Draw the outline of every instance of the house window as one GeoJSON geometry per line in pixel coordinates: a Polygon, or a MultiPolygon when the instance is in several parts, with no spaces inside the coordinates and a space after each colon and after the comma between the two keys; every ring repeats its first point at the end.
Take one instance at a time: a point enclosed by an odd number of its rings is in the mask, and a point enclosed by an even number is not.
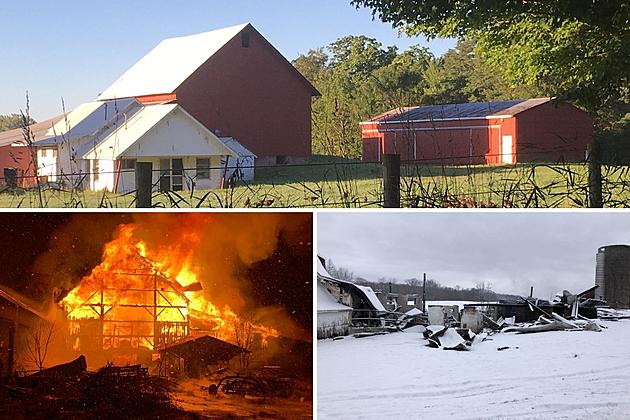
{"type": "Polygon", "coordinates": [[[52,156],[53,158],[57,158],[57,149],[52,149],[52,156]]]}
{"type": "Polygon", "coordinates": [[[407,305],[410,306],[415,306],[416,304],[416,299],[412,298],[409,298],[407,302],[407,305]]]}
{"type": "Polygon", "coordinates": [[[100,169],[99,160],[93,160],[93,178],[94,182],[98,182],[100,177],[100,169]]]}
{"type": "Polygon", "coordinates": [[[124,170],[135,170],[136,159],[123,159],[121,165],[121,169],[124,170]]]}
{"type": "Polygon", "coordinates": [[[42,158],[46,158],[48,154],[48,149],[43,149],[41,150],[42,156],[42,158]]]}
{"type": "Polygon", "coordinates": [[[249,32],[242,32],[241,35],[241,43],[243,48],[249,48],[250,44],[250,36],[249,32]]]}
{"type": "Polygon", "coordinates": [[[210,158],[197,158],[196,161],[196,175],[197,179],[210,179],[210,158]]]}

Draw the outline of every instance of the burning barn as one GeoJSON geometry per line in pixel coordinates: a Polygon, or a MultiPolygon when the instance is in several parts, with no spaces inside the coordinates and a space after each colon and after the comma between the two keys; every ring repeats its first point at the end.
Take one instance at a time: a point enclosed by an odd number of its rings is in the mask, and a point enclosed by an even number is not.
{"type": "MultiPolygon", "coordinates": [[[[134,238],[134,224],[122,225],[116,239],[106,244],[103,254],[103,261],[60,301],[67,322],[69,343],[76,352],[85,355],[91,365],[102,365],[108,362],[118,365],[139,364],[156,367],[159,372],[168,373],[162,362],[160,350],[190,342],[192,333],[213,336],[212,345],[221,340],[225,346],[233,346],[223,340],[238,340],[233,331],[240,318],[227,306],[221,309],[211,303],[204,294],[203,287],[188,264],[184,264],[178,273],[171,273],[169,258],[174,258],[172,254],[151,254],[146,244],[134,238]]],[[[264,342],[270,336],[278,336],[277,330],[260,325],[252,324],[252,333],[264,342]]],[[[205,339],[194,342],[196,346],[209,342],[205,339]]]]}

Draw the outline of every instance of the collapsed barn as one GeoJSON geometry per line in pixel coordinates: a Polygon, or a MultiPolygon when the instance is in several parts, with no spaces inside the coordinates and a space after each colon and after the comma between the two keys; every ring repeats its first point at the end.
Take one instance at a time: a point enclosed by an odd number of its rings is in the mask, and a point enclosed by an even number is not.
{"type": "Polygon", "coordinates": [[[373,290],[369,287],[356,284],[350,281],[339,279],[330,275],[326,269],[324,258],[318,258],[318,269],[317,273],[318,285],[318,338],[325,338],[352,333],[359,330],[364,331],[379,330],[386,326],[386,316],[388,312],[379,300],[373,290]]]}

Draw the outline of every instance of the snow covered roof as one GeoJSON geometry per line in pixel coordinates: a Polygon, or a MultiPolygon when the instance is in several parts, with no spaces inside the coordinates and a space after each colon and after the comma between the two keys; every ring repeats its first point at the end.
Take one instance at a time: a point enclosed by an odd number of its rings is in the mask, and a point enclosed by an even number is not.
{"type": "Polygon", "coordinates": [[[387,311],[380,301],[371,287],[357,285],[355,284],[356,287],[363,291],[365,295],[369,300],[370,302],[377,311],[387,312],[387,311]]]}
{"type": "Polygon", "coordinates": [[[322,263],[320,258],[318,255],[317,262],[318,263],[317,272],[318,276],[330,281],[337,283],[348,285],[356,289],[359,293],[363,294],[368,301],[373,306],[374,310],[385,312],[387,311],[379,300],[374,292],[371,287],[358,285],[350,281],[344,280],[339,279],[331,276],[322,263]]]}
{"type": "Polygon", "coordinates": [[[317,285],[318,285],[317,292],[317,312],[331,312],[346,311],[350,311],[353,309],[336,301],[335,299],[322,284],[318,280],[317,285]]]}
{"type": "Polygon", "coordinates": [[[252,152],[240,143],[235,139],[231,137],[220,137],[219,139],[230,149],[234,151],[240,157],[252,157],[257,158],[257,156],[252,152]]]}
{"type": "Polygon", "coordinates": [[[318,275],[321,275],[327,277],[333,277],[328,272],[324,266],[321,261],[321,259],[318,255],[317,262],[317,271],[318,275]]]}
{"type": "Polygon", "coordinates": [[[421,312],[418,308],[413,307],[415,308],[410,309],[409,311],[405,312],[405,314],[410,316],[422,314],[422,310],[421,312]]]}
{"type": "Polygon", "coordinates": [[[164,40],[126,72],[100,95],[97,99],[102,100],[143,96],[148,95],[172,93],[195,71],[226,44],[250,24],[248,23],[238,25],[194,35],[174,38],[164,40]]]}

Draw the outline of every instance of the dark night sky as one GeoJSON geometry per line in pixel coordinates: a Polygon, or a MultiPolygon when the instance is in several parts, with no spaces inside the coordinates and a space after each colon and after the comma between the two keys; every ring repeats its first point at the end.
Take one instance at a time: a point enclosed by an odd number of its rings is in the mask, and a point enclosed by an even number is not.
{"type": "MultiPolygon", "coordinates": [[[[68,250],[72,255],[59,254],[59,259],[80,257],[83,264],[67,275],[79,279],[100,262],[103,245],[111,239],[114,231],[119,224],[133,221],[132,213],[91,213],[79,214],[57,213],[0,213],[0,238],[2,245],[0,256],[0,282],[36,299],[51,293],[47,279],[48,273],[36,272],[35,261],[51,247],[62,242],[66,245],[58,248],[68,250]],[[70,224],[78,229],[66,229],[70,224]]],[[[254,264],[244,271],[244,278],[249,280],[253,298],[261,305],[279,305],[285,307],[289,315],[307,330],[311,330],[312,316],[312,218],[290,213],[285,217],[300,219],[298,226],[293,228],[290,233],[283,231],[280,235],[277,249],[270,258],[254,264]]]]}

